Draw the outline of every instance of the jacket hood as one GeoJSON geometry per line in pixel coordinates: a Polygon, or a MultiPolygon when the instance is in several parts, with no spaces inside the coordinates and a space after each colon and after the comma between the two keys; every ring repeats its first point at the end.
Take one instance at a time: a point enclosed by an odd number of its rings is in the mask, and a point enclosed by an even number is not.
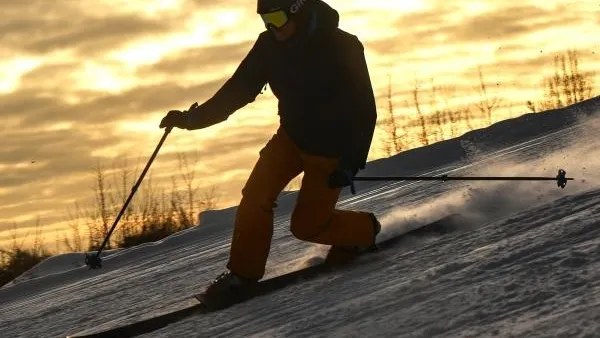
{"type": "Polygon", "coordinates": [[[317,25],[316,30],[319,31],[328,31],[336,29],[339,27],[339,15],[338,11],[334,9],[322,0],[315,0],[313,10],[316,14],[317,25]]]}

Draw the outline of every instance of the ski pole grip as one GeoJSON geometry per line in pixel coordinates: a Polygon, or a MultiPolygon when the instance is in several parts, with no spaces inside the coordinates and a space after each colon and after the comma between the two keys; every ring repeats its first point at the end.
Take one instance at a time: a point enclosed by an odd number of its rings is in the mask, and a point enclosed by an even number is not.
{"type": "Polygon", "coordinates": [[[564,189],[565,188],[567,184],[566,171],[562,169],[559,169],[558,175],[556,177],[557,182],[557,186],[564,189]]]}

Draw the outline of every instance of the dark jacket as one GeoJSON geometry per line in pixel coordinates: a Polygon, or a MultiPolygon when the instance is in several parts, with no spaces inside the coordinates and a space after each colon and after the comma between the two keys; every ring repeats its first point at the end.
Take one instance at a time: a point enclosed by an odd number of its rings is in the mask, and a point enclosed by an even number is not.
{"type": "Polygon", "coordinates": [[[198,129],[226,120],[232,113],[253,101],[267,83],[278,100],[279,113],[281,126],[301,150],[310,154],[328,157],[340,157],[344,167],[358,169],[364,168],[373,136],[377,114],[374,96],[362,45],[358,38],[338,28],[339,16],[337,12],[322,1],[317,0],[314,9],[314,30],[289,43],[276,42],[269,31],[261,33],[253,47],[232,76],[217,92],[214,96],[194,111],[188,120],[188,129],[198,129]]]}

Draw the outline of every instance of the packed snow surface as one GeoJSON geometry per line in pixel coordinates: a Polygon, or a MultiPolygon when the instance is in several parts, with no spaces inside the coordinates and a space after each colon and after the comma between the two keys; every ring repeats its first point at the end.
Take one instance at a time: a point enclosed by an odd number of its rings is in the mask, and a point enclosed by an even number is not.
{"type": "MultiPolygon", "coordinates": [[[[343,194],[339,207],[374,211],[384,224],[382,238],[457,211],[472,220],[472,225],[446,235],[409,241],[398,247],[361,258],[364,262],[348,270],[326,275],[216,313],[193,316],[142,337],[557,337],[600,337],[600,195],[599,98],[567,108],[505,121],[457,138],[370,163],[360,176],[380,175],[555,176],[561,167],[574,179],[562,190],[553,181],[537,182],[397,182],[358,184],[358,195],[343,194]]],[[[223,271],[227,259],[235,208],[207,213],[201,225],[158,242],[106,253],[103,268],[94,271],[82,266],[83,252],[49,258],[14,282],[0,289],[0,337],[61,337],[136,313],[147,315],[189,300],[190,295],[203,289],[209,281],[223,271]]],[[[294,240],[287,227],[296,194],[284,194],[276,211],[275,234],[267,268],[267,278],[297,269],[324,255],[326,247],[294,240]]]]}

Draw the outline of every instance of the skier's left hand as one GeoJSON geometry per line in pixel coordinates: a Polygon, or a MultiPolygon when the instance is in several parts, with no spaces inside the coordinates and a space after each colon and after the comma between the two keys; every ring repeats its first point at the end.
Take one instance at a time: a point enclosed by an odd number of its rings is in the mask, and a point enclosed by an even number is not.
{"type": "Polygon", "coordinates": [[[166,116],[161,120],[159,127],[162,128],[171,128],[175,127],[185,129],[188,127],[188,115],[198,107],[198,103],[194,102],[187,111],[172,110],[168,112],[166,116]]]}
{"type": "Polygon", "coordinates": [[[338,188],[346,187],[347,186],[351,186],[353,182],[353,178],[354,178],[358,171],[357,169],[338,168],[332,172],[329,177],[329,187],[333,189],[338,188]]]}

